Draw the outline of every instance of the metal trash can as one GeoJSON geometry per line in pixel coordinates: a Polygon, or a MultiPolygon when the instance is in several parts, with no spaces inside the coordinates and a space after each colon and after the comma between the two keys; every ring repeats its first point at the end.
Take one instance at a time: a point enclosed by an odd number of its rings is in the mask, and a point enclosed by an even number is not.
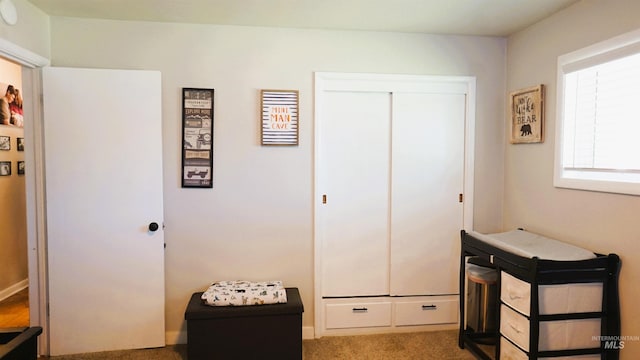
{"type": "Polygon", "coordinates": [[[493,268],[478,265],[471,263],[466,263],[467,285],[467,327],[477,333],[489,333],[497,331],[496,320],[496,306],[497,290],[496,286],[497,276],[497,271],[493,268]]]}

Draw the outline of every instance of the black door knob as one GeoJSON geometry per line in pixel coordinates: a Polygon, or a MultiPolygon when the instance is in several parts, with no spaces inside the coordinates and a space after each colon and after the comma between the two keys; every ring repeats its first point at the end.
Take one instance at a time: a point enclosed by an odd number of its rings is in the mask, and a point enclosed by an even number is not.
{"type": "Polygon", "coordinates": [[[151,222],[153,223],[150,223],[148,227],[149,231],[154,232],[159,229],[159,225],[155,222],[151,222]]]}

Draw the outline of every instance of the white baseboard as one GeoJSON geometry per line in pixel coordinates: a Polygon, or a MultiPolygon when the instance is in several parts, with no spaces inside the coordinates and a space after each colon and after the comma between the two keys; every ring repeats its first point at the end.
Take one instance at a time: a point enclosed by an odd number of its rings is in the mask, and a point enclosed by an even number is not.
{"type": "MultiPolygon", "coordinates": [[[[166,331],[165,334],[165,340],[167,345],[183,344],[187,343],[187,331],[166,331]]],[[[314,339],[314,326],[302,326],[302,339],[307,340],[314,339]]]]}
{"type": "Polygon", "coordinates": [[[28,287],[29,284],[28,279],[25,279],[4,289],[0,290],[0,301],[1,301],[11,296],[28,287]]]}
{"type": "Polygon", "coordinates": [[[310,340],[315,338],[315,334],[314,327],[312,326],[303,326],[302,331],[302,339],[305,340],[310,340]]]}

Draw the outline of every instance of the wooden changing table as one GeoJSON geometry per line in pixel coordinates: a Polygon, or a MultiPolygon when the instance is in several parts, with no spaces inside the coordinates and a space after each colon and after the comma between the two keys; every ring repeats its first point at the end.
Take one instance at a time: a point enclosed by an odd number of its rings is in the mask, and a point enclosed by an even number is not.
{"type": "Polygon", "coordinates": [[[620,267],[620,258],[614,254],[604,255],[596,253],[594,258],[583,260],[545,260],[535,256],[529,257],[521,256],[487,242],[486,235],[471,233],[461,230],[460,282],[460,312],[459,347],[468,349],[480,359],[500,359],[501,353],[505,358],[529,359],[577,356],[600,359],[619,359],[619,342],[607,339],[620,339],[620,314],[618,290],[618,278],[620,267]],[[483,260],[493,265],[498,273],[496,288],[496,299],[495,324],[500,324],[495,332],[485,333],[478,333],[466,326],[466,300],[465,296],[466,272],[466,264],[469,257],[483,260]],[[574,286],[579,289],[600,286],[602,297],[598,310],[555,313],[546,313],[542,311],[539,297],[543,296],[543,291],[556,288],[552,285],[574,286]],[[581,321],[598,325],[600,341],[591,339],[590,346],[575,346],[549,349],[541,348],[540,343],[549,340],[541,338],[542,331],[547,330],[553,325],[577,323],[582,327],[581,321]],[[522,307],[513,306],[502,287],[503,282],[517,282],[530,292],[526,305],[522,307]],[[514,332],[515,327],[506,320],[511,316],[522,318],[526,326],[514,332]],[[495,343],[495,355],[485,346],[479,345],[487,340],[495,343]],[[501,316],[505,318],[501,324],[501,316]]]}

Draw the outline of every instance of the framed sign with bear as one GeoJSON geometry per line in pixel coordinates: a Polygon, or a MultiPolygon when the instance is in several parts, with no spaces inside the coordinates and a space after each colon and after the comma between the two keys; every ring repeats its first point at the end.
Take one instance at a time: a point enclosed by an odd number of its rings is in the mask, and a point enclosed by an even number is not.
{"type": "Polygon", "coordinates": [[[511,93],[510,99],[511,117],[511,137],[510,141],[512,144],[521,143],[539,143],[544,141],[543,131],[544,129],[544,85],[540,85],[520,90],[511,93]]]}

